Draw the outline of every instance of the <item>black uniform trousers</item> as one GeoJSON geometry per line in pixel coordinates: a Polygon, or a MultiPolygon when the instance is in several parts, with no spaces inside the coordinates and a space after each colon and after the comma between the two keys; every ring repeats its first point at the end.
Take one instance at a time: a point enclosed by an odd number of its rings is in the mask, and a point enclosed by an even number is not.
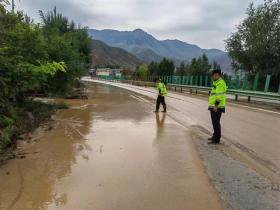
{"type": "Polygon", "coordinates": [[[166,110],[166,108],[165,97],[161,95],[158,95],[158,97],[156,103],[156,111],[159,111],[160,105],[161,103],[163,106],[165,112],[166,110]]]}
{"type": "Polygon", "coordinates": [[[214,132],[212,138],[213,138],[213,142],[218,143],[220,143],[221,135],[221,129],[220,120],[222,115],[222,111],[220,110],[219,110],[216,112],[215,112],[212,110],[210,110],[212,123],[214,132]]]}

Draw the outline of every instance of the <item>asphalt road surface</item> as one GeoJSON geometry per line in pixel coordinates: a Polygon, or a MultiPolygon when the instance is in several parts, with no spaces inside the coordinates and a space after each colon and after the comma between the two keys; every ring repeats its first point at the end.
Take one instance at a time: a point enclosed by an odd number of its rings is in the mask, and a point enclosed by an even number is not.
{"type": "MultiPolygon", "coordinates": [[[[250,155],[269,167],[277,173],[279,173],[280,167],[280,112],[264,109],[230,103],[229,102],[226,112],[222,117],[222,131],[224,139],[234,144],[246,152],[250,153],[250,155]]],[[[190,124],[200,126],[212,132],[212,127],[208,109],[207,111],[208,104],[207,99],[205,99],[194,97],[190,97],[186,94],[184,95],[172,92],[167,96],[166,101],[170,109],[170,115],[177,118],[182,123],[188,125],[190,124]]],[[[156,98],[156,90],[152,88],[137,87],[125,84],[121,84],[117,83],[112,85],[124,88],[140,94],[154,98],[156,98]]]]}
{"type": "Polygon", "coordinates": [[[35,131],[27,141],[19,141],[17,150],[18,158],[10,161],[0,167],[0,209],[12,210],[16,209],[23,210],[27,209],[104,210],[181,210],[189,209],[202,210],[211,209],[215,210],[226,209],[225,205],[208,176],[202,161],[191,139],[191,132],[183,126],[165,114],[154,115],[151,105],[132,92],[106,85],[96,84],[88,88],[89,100],[62,100],[71,107],[65,110],[61,110],[53,116],[53,120],[35,131]]]}

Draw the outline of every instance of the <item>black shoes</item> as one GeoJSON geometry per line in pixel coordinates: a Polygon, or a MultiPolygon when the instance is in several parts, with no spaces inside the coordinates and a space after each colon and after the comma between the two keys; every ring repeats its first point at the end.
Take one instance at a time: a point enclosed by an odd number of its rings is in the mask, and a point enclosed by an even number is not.
{"type": "Polygon", "coordinates": [[[213,137],[209,137],[211,138],[208,138],[208,142],[209,140],[208,144],[220,144],[220,141],[216,141],[213,137]]]}
{"type": "MultiPolygon", "coordinates": [[[[154,113],[159,113],[159,111],[155,110],[154,113]]],[[[161,112],[165,113],[168,111],[164,110],[161,112]]]]}
{"type": "Polygon", "coordinates": [[[165,104],[163,107],[164,111],[162,112],[166,113],[167,111],[167,106],[165,104]]]}
{"type": "Polygon", "coordinates": [[[221,143],[218,142],[212,141],[207,143],[210,145],[219,145],[221,143]]]}

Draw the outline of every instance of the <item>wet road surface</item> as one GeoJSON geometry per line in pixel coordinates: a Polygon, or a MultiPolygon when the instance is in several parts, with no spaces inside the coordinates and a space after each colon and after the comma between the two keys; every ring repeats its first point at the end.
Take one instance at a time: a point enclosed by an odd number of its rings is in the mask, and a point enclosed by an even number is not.
{"type": "Polygon", "coordinates": [[[12,160],[0,167],[0,209],[40,209],[121,210],[182,210],[189,209],[202,210],[213,209],[217,210],[225,208],[209,178],[192,140],[189,126],[183,126],[169,116],[162,113],[157,115],[153,113],[153,107],[149,104],[149,100],[129,91],[109,86],[95,84],[89,91],[89,100],[66,100],[71,109],[61,110],[53,117],[53,121],[46,124],[32,134],[30,143],[23,141],[19,142],[18,151],[26,156],[26,158],[12,160]]]}
{"type": "MultiPolygon", "coordinates": [[[[280,112],[251,107],[249,106],[240,105],[229,103],[226,112],[222,117],[223,138],[245,152],[254,159],[264,166],[267,167],[279,176],[280,174],[280,112]]],[[[208,130],[208,131],[212,131],[212,127],[209,114],[207,100],[195,97],[190,97],[185,94],[184,95],[177,93],[170,93],[166,99],[168,106],[172,108],[169,112],[170,115],[182,124],[187,126],[190,125],[196,125],[208,130]]],[[[151,97],[156,98],[156,91],[152,88],[137,87],[125,84],[110,84],[117,86],[151,97]]]]}

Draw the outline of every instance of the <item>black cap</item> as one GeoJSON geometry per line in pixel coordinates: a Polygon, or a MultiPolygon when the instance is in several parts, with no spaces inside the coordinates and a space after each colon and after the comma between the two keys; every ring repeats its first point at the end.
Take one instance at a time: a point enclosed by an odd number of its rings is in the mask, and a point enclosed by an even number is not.
{"type": "Polygon", "coordinates": [[[212,75],[217,74],[221,75],[222,74],[221,69],[217,68],[212,70],[212,75]]]}

